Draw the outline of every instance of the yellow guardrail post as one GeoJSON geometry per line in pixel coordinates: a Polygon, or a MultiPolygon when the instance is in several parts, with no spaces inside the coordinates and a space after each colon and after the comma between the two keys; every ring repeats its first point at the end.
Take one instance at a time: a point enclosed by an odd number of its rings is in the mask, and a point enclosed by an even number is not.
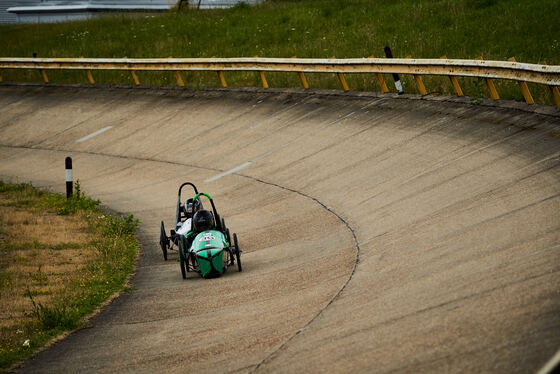
{"type": "MultiPolygon", "coordinates": [[[[349,88],[346,81],[344,76],[343,73],[339,72],[336,73],[339,80],[344,91],[347,92],[349,91],[349,88]]],[[[333,59],[337,58],[334,56],[330,58],[333,59]]]]}
{"type": "MultiPolygon", "coordinates": [[[[91,72],[92,71],[88,69],[87,71],[86,69],[86,73],[88,80],[90,84],[94,84],[95,82],[93,78],[93,76],[91,72]]],[[[80,56],[80,58],[84,58],[84,56],[80,56]]]]}
{"type": "MultiPolygon", "coordinates": [[[[499,100],[499,96],[497,91],[493,82],[490,78],[485,78],[486,83],[490,93],[491,98],[494,100],[499,100]]],[[[478,60],[483,60],[483,59],[482,55],[475,59],[478,60]]]]}
{"type": "Polygon", "coordinates": [[[337,75],[339,79],[344,91],[349,91],[349,88],[345,79],[344,75],[341,73],[337,73],[337,75]]]}
{"type": "MultiPolygon", "coordinates": [[[[134,70],[130,70],[131,75],[135,84],[136,85],[140,85],[140,82],[134,70]]],[[[127,56],[126,56],[123,58],[127,59],[127,56]]]]}
{"type": "MultiPolygon", "coordinates": [[[[384,93],[388,93],[389,91],[387,87],[383,77],[381,73],[375,73],[382,91],[384,93]]],[[[369,58],[374,58],[373,54],[372,56],[369,56],[369,58]]]]}
{"type": "MultiPolygon", "coordinates": [[[[309,89],[309,86],[305,76],[303,72],[299,71],[301,72],[298,72],[299,77],[301,82],[304,89],[309,89]]],[[[298,56],[292,56],[292,58],[296,58],[298,56]]]]}
{"type": "MultiPolygon", "coordinates": [[[[459,83],[456,77],[454,76],[449,76],[450,81],[457,95],[458,96],[462,96],[464,95],[459,83]]],[[[440,57],[442,59],[447,59],[447,57],[445,55],[440,57]]]]}
{"type": "MultiPolygon", "coordinates": [[[[558,109],[560,109],[560,92],[558,86],[550,85],[549,86],[549,87],[553,97],[553,101],[554,101],[558,109]]],[[[542,61],[538,64],[547,65],[546,61],[542,61]]]]}
{"type": "Polygon", "coordinates": [[[549,86],[552,92],[554,101],[559,109],[560,109],[560,92],[558,87],[556,86],[549,86]]]}
{"type": "MultiPolygon", "coordinates": [[[[424,84],[421,76],[417,74],[413,74],[415,80],[419,91],[421,95],[427,95],[427,91],[424,84]]],[[[405,58],[410,59],[412,58],[412,56],[408,56],[405,58]]]]}
{"type": "Polygon", "coordinates": [[[305,76],[303,72],[298,72],[298,74],[300,78],[302,85],[304,88],[305,89],[309,89],[309,86],[305,76]]]}
{"type": "Polygon", "coordinates": [[[263,71],[259,71],[259,74],[262,82],[263,88],[269,88],[269,86],[266,79],[265,75],[263,71]]]}
{"type": "MultiPolygon", "coordinates": [[[[39,69],[40,73],[42,76],[44,83],[49,83],[48,77],[46,73],[43,69],[39,69]]],[[[37,58],[37,53],[35,52],[33,52],[33,57],[34,59],[37,58]]]]}
{"type": "Polygon", "coordinates": [[[95,83],[91,70],[86,70],[86,74],[90,84],[94,84],[95,83]]]}
{"type": "MultiPolygon", "coordinates": [[[[269,88],[269,86],[264,73],[263,71],[259,71],[259,75],[262,82],[263,88],[269,88]]],[[[258,58],[258,56],[253,56],[256,58],[258,58]]]]}
{"type": "MultiPolygon", "coordinates": [[[[217,71],[217,74],[220,81],[222,87],[225,88],[227,87],[227,83],[224,76],[222,71],[217,71]]],[[[212,58],[215,58],[217,56],[212,56],[212,58]]]]}
{"type": "Polygon", "coordinates": [[[179,86],[184,87],[184,81],[183,81],[181,76],[179,72],[180,71],[174,71],[174,74],[176,78],[177,82],[179,86]]]}
{"type": "MultiPolygon", "coordinates": [[[[184,83],[180,74],[179,71],[175,70],[173,72],[177,81],[177,84],[182,87],[184,86],[184,83]]],[[[169,56],[169,59],[173,58],[171,57],[173,56],[169,56]]]]}
{"type": "MultiPolygon", "coordinates": [[[[520,87],[524,97],[526,103],[530,105],[535,103],[528,87],[527,83],[523,81],[518,81],[518,83],[520,87]]],[[[516,62],[516,58],[512,57],[508,59],[508,61],[515,62],[516,62]]]]}
{"type": "Polygon", "coordinates": [[[135,85],[140,85],[140,82],[136,74],[132,69],[131,71],[130,70],[131,74],[131,75],[134,81],[135,85]]]}
{"type": "Polygon", "coordinates": [[[227,83],[224,76],[222,71],[217,71],[217,74],[220,81],[222,87],[227,87],[227,83]]]}
{"type": "Polygon", "coordinates": [[[40,69],[40,72],[43,78],[44,82],[45,83],[49,83],[49,80],[47,75],[45,71],[46,70],[40,69]]]}

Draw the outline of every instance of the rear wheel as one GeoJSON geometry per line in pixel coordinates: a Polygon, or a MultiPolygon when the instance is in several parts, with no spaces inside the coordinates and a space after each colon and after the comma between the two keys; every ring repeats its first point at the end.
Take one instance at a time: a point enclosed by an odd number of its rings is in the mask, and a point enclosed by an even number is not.
{"type": "Polygon", "coordinates": [[[161,220],[160,233],[160,246],[162,250],[164,258],[164,260],[167,260],[167,250],[169,246],[169,239],[166,235],[165,229],[163,220],[162,222],[161,220]]]}
{"type": "Polygon", "coordinates": [[[230,233],[229,229],[226,229],[226,234],[225,234],[227,242],[229,247],[229,251],[228,252],[230,257],[229,258],[228,266],[232,266],[234,263],[234,253],[235,249],[231,250],[232,245],[230,233]]]}
{"type": "Polygon", "coordinates": [[[242,266],[240,258],[240,250],[238,244],[237,236],[235,232],[233,235],[235,251],[235,254],[238,267],[238,271],[241,272],[242,270],[242,266]]]}
{"type": "Polygon", "coordinates": [[[226,235],[226,239],[228,243],[228,245],[230,245],[231,247],[232,241],[231,243],[231,238],[229,229],[226,229],[225,231],[226,235]]]}
{"type": "Polygon", "coordinates": [[[182,251],[180,251],[179,254],[179,259],[181,270],[183,280],[184,279],[186,279],[186,273],[188,265],[186,262],[186,258],[185,260],[183,253],[182,255],[182,251]]]}
{"type": "Polygon", "coordinates": [[[221,222],[222,228],[222,232],[225,232],[227,229],[225,223],[225,221],[222,217],[221,222]]]}

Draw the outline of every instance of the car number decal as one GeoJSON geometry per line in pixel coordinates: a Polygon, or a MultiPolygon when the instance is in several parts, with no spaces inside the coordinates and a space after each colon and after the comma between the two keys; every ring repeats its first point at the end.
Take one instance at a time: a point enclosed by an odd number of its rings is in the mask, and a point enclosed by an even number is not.
{"type": "Polygon", "coordinates": [[[207,234],[206,232],[200,240],[199,240],[200,242],[207,241],[215,240],[216,239],[212,234],[207,232],[207,234]]]}

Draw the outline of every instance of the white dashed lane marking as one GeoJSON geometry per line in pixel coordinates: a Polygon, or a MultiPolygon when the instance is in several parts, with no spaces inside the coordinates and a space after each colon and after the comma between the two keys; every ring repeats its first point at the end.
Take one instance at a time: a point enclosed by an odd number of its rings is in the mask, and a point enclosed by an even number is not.
{"type": "Polygon", "coordinates": [[[79,143],[85,141],[102,133],[114,127],[112,126],[107,126],[103,128],[86,136],[76,140],[76,143],[79,143]]]}
{"type": "Polygon", "coordinates": [[[249,161],[222,173],[207,179],[203,181],[206,183],[212,182],[214,181],[230,174],[232,174],[246,167],[250,166],[253,162],[254,161],[249,161]]]}

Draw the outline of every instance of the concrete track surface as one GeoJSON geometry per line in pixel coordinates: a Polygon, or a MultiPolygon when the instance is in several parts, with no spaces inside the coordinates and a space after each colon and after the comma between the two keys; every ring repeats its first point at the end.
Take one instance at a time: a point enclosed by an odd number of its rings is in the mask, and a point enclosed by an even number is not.
{"type": "Polygon", "coordinates": [[[141,220],[142,252],[131,293],[121,296],[92,320],[89,328],[78,331],[26,363],[21,372],[205,373],[210,372],[366,373],[409,372],[528,373],[538,371],[560,346],[560,113],[554,108],[514,104],[471,103],[469,99],[303,91],[145,89],[26,86],[0,86],[0,178],[28,182],[60,191],[64,189],[64,157],[73,156],[74,174],[87,192],[119,212],[131,212],[141,220]],[[157,244],[161,219],[170,227],[173,222],[177,186],[188,180],[214,196],[218,209],[240,239],[244,272],[230,271],[219,279],[204,280],[193,274],[183,281],[175,252],[166,263],[157,244]],[[104,133],[78,141],[110,125],[104,133]]]}

